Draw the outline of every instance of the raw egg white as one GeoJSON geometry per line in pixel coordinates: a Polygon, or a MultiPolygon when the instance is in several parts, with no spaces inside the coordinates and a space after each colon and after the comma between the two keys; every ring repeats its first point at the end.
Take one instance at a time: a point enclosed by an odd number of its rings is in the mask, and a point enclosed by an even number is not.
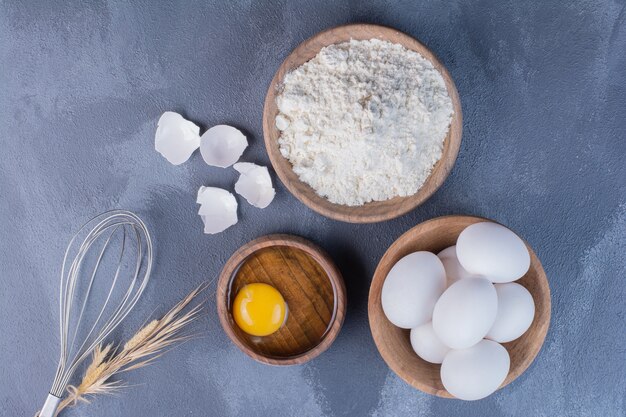
{"type": "Polygon", "coordinates": [[[526,288],[516,283],[495,284],[498,300],[498,310],[494,324],[485,337],[500,343],[505,343],[516,339],[526,332],[530,326],[534,318],[535,308],[533,298],[526,288]]]}
{"type": "Polygon", "coordinates": [[[451,349],[440,341],[433,329],[432,322],[429,322],[411,330],[410,335],[411,346],[417,355],[428,362],[438,364],[442,363],[443,359],[450,350],[451,349]]]}
{"type": "Polygon", "coordinates": [[[496,318],[498,301],[496,291],[493,285],[489,280],[479,277],[471,277],[458,281],[448,288],[440,297],[435,306],[432,319],[434,331],[444,344],[454,349],[466,349],[483,339],[492,326],[496,318]]]}
{"type": "Polygon", "coordinates": [[[530,264],[530,256],[524,241],[513,232],[504,226],[490,222],[481,222],[469,226],[461,232],[458,238],[456,248],[457,256],[461,265],[470,273],[487,277],[494,283],[505,283],[519,279],[528,271],[530,264]]]}
{"type": "Polygon", "coordinates": [[[435,304],[445,288],[445,271],[443,265],[437,256],[429,252],[422,251],[410,254],[399,260],[392,268],[388,274],[382,287],[381,300],[383,310],[387,318],[397,327],[409,329],[419,326],[430,321],[435,304]]]}
{"type": "Polygon", "coordinates": [[[458,260],[456,253],[456,246],[451,246],[438,253],[437,255],[443,263],[446,274],[447,280],[447,287],[451,286],[454,283],[459,280],[464,278],[473,276],[474,275],[465,270],[458,260]]]}
{"type": "Polygon", "coordinates": [[[444,386],[449,393],[462,400],[476,400],[486,397],[496,391],[506,378],[510,367],[510,358],[506,349],[498,343],[488,340],[483,340],[470,348],[459,350],[451,350],[444,359],[441,368],[441,379],[444,386]]]}

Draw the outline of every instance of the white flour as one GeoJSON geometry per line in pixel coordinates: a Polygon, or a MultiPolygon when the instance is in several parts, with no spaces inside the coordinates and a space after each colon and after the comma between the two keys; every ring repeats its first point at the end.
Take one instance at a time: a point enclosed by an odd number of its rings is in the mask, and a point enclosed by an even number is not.
{"type": "Polygon", "coordinates": [[[280,112],[276,119],[276,126],[281,132],[279,143],[281,152],[291,163],[296,174],[319,194],[334,203],[352,206],[415,194],[427,178],[436,162],[440,159],[453,112],[453,107],[441,75],[425,57],[396,44],[373,39],[364,41],[352,41],[324,48],[311,60],[285,76],[283,88],[276,101],[280,112]]]}

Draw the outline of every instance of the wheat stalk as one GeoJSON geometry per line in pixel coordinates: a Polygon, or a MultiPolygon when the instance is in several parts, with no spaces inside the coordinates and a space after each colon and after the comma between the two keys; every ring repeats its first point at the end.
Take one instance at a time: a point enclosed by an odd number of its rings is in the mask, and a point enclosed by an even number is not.
{"type": "Polygon", "coordinates": [[[185,326],[197,318],[202,308],[201,304],[197,304],[186,312],[182,312],[209,284],[203,284],[192,291],[161,318],[153,320],[144,326],[120,348],[114,349],[112,343],[105,346],[97,345],[92,354],[92,361],[87,368],[81,382],[77,386],[71,385],[67,388],[68,395],[61,401],[57,410],[57,414],[67,407],[75,405],[80,402],[89,402],[91,396],[102,394],[113,394],[125,385],[121,380],[109,381],[113,376],[118,374],[145,366],[151,363],[162,355],[175,344],[188,340],[191,336],[180,333],[185,326]]]}

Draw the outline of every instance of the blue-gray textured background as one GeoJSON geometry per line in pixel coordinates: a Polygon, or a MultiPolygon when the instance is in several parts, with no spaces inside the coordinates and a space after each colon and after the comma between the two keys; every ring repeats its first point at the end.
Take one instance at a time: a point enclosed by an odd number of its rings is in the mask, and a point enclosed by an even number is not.
{"type": "Polygon", "coordinates": [[[256,364],[235,348],[222,331],[212,302],[194,330],[206,335],[171,352],[150,367],[124,375],[130,386],[118,396],[100,398],[64,414],[68,416],[519,416],[624,416],[626,389],[625,313],[626,229],[626,14],[624,1],[499,0],[389,1],[197,1],[161,2],[0,0],[0,415],[30,417],[41,404],[52,381],[58,354],[57,317],[58,274],[63,251],[72,232],[93,214],[115,207],[134,209],[150,224],[157,254],[153,279],[132,318],[115,337],[125,337],[154,310],[158,316],[201,281],[214,278],[233,251],[249,240],[271,232],[296,233],[317,242],[330,252],[346,277],[349,303],[345,327],[332,347],[315,361],[301,367],[277,368],[256,364]],[[325,219],[303,206],[276,179],[277,197],[269,208],[259,211],[240,199],[240,223],[218,236],[203,235],[194,196],[199,185],[234,186],[236,172],[207,167],[197,153],[184,166],[172,166],[152,148],[156,122],[163,110],[177,110],[205,128],[221,123],[233,124],[245,131],[251,144],[242,159],[268,165],[262,139],[261,118],[264,93],[276,69],[295,45],[321,30],[347,22],[370,22],[393,26],[416,37],[436,52],[456,80],[464,111],[463,143],[455,168],[443,187],[425,205],[394,221],[371,225],[350,225],[325,219]],[[466,213],[494,218],[516,230],[534,247],[548,274],[553,296],[552,324],[541,353],[525,374],[491,397],[474,403],[440,399],[415,391],[390,372],[378,354],[369,332],[366,310],[369,283],[378,260],[393,241],[413,225],[438,215],[466,213]]]}

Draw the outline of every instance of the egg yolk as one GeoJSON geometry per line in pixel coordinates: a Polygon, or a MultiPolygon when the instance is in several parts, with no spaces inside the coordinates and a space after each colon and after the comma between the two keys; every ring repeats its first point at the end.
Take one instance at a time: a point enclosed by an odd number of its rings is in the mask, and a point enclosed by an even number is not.
{"type": "Polygon", "coordinates": [[[239,291],[234,300],[233,305],[233,316],[236,323],[245,333],[255,336],[266,336],[275,332],[281,327],[285,320],[287,308],[286,304],[280,292],[270,285],[262,283],[253,283],[245,286],[239,291]]]}

